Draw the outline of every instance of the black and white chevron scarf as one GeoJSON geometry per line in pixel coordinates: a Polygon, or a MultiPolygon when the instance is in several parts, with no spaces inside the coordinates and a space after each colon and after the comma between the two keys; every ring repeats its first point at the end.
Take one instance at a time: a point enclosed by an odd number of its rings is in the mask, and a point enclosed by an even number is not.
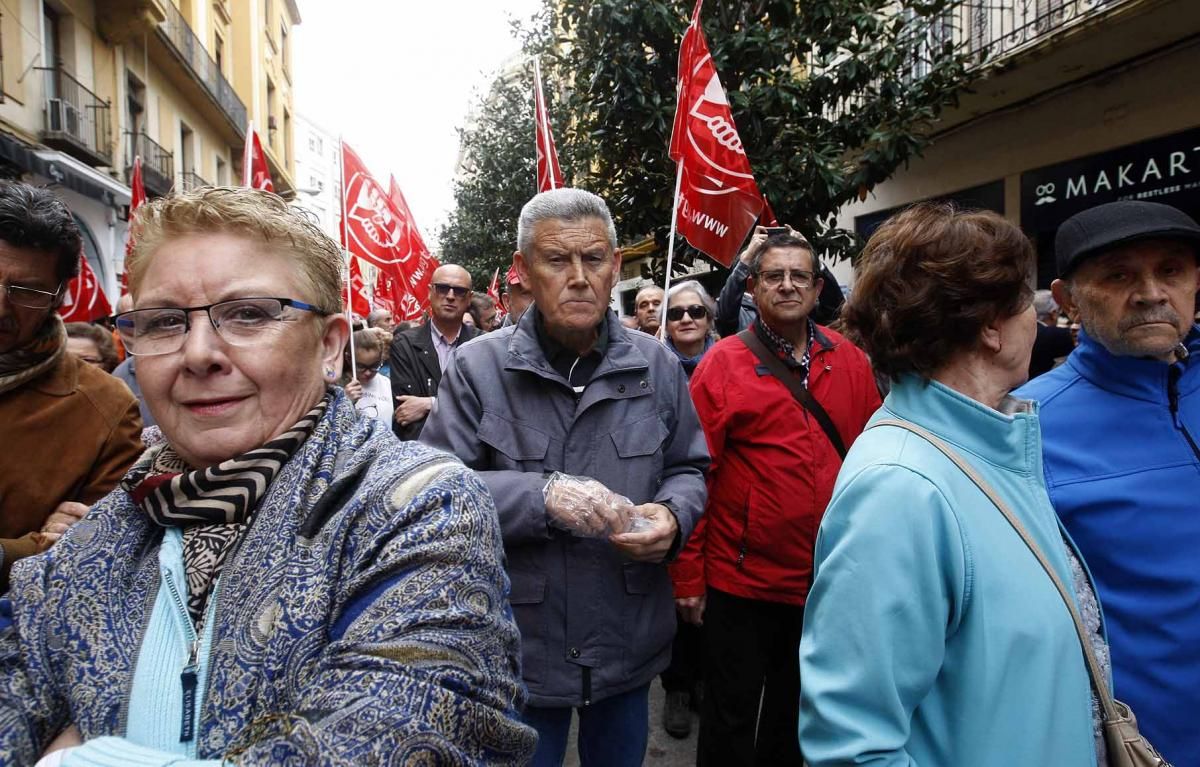
{"type": "Polygon", "coordinates": [[[125,477],[121,485],[152,521],[162,527],[183,527],[183,553],[188,585],[187,607],[194,624],[200,625],[212,586],[232,545],[249,524],[255,510],[278,473],[310,435],[324,414],[329,402],[328,395],[288,431],[256,449],[206,469],[192,470],[168,443],[149,448],[125,477]]]}

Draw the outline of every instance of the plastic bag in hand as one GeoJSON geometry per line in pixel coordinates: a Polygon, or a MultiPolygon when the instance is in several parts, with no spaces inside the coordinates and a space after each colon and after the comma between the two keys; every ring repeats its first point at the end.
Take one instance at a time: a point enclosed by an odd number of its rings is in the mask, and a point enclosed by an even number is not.
{"type": "Polygon", "coordinates": [[[601,483],[588,477],[569,475],[557,471],[551,477],[543,491],[546,510],[551,524],[579,537],[605,538],[611,535],[630,531],[634,523],[634,506],[631,500],[610,490],[601,483]]]}

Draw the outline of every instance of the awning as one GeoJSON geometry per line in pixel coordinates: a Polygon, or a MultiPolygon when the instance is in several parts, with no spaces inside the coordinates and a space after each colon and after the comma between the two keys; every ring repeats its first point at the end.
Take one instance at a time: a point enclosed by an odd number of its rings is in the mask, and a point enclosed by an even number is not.
{"type": "Polygon", "coordinates": [[[125,206],[131,202],[130,189],[108,175],[97,170],[62,152],[29,145],[8,134],[0,133],[0,158],[14,165],[23,171],[36,174],[49,179],[55,184],[96,200],[109,207],[125,206]]]}

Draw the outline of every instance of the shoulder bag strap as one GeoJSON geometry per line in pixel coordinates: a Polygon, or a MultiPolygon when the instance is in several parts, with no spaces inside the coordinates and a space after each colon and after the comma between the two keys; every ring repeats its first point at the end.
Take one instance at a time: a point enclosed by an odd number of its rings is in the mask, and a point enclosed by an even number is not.
{"type": "Polygon", "coordinates": [[[751,328],[738,333],[737,337],[751,350],[766,367],[770,373],[784,384],[797,402],[815,418],[841,458],[845,459],[847,451],[841,436],[828,413],[804,386],[800,380],[788,370],[781,360],[769,351],[751,328]]]}
{"type": "Polygon", "coordinates": [[[1060,579],[1051,565],[1019,520],[995,490],[948,444],[930,432],[910,422],[893,419],[882,419],[868,427],[891,426],[907,430],[923,438],[950,459],[988,498],[997,508],[1021,538],[1054,584],[1072,617],[1083,652],[1090,677],[1103,710],[1105,721],[1114,721],[1120,718],[1108,688],[1107,682],[1094,655],[1087,632],[1070,592],[1060,579]]]}

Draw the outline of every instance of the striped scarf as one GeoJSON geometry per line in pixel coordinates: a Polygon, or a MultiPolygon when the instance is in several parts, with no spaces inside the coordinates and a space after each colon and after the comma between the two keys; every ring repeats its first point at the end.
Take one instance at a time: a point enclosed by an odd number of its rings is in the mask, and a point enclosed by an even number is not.
{"type": "Polygon", "coordinates": [[[199,627],[213,585],[229,551],[249,524],[256,509],[275,477],[310,435],[326,410],[331,396],[327,396],[286,432],[256,449],[206,469],[191,470],[169,444],[158,445],[147,450],[122,481],[121,486],[152,521],[161,527],[183,527],[183,554],[188,586],[187,608],[194,624],[199,627]]]}

